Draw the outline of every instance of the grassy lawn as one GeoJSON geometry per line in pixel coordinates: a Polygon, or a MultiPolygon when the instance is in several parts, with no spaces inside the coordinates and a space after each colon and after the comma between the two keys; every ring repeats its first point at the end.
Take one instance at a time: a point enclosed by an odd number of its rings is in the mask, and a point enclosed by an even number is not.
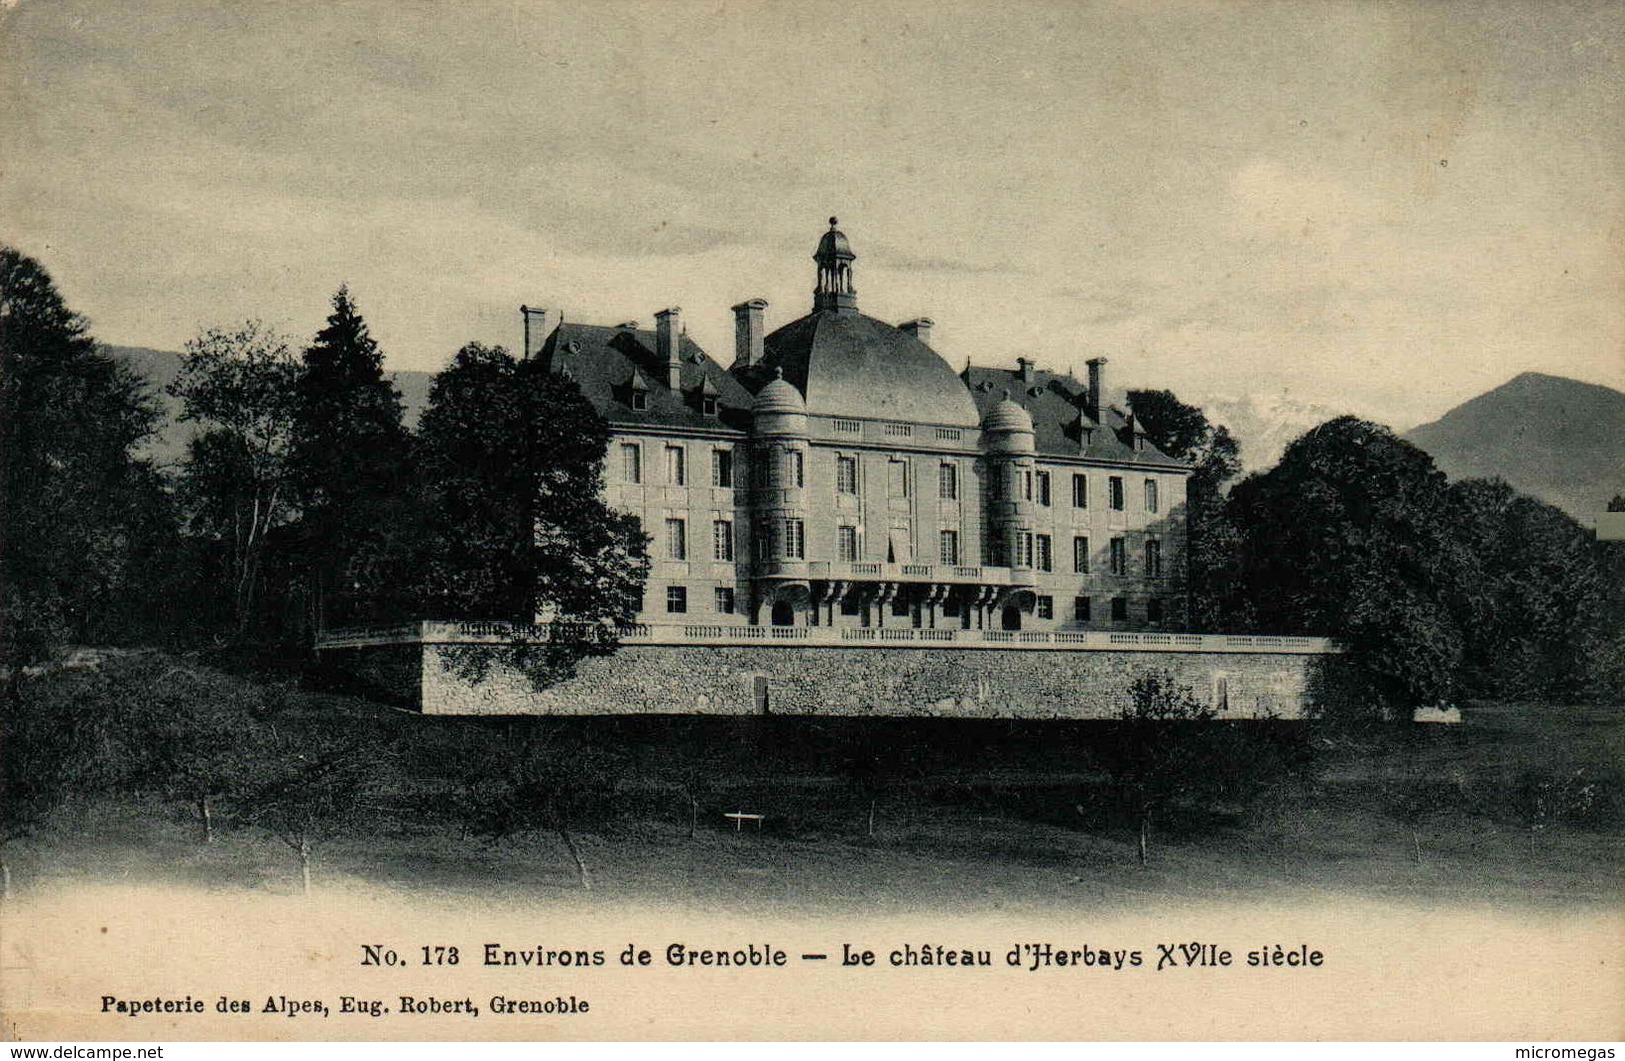
{"type": "MultiPolygon", "coordinates": [[[[1615,706],[1518,703],[1468,705],[1463,725],[1413,725],[1354,735],[1286,722],[1251,731],[1263,781],[1242,799],[1177,804],[1154,821],[1148,866],[1137,862],[1136,823],[1106,765],[1125,732],[1108,724],[971,721],[643,718],[501,721],[422,717],[348,697],[267,685],[151,655],[95,673],[64,676],[54,702],[111,716],[173,717],[203,703],[232,703],[239,716],[198,715],[222,741],[234,740],[232,719],[273,718],[280,728],[344,724],[384,766],[377,792],[346,826],[314,847],[316,887],[352,883],[433,895],[599,902],[620,899],[756,908],[1036,910],[1057,906],[1138,904],[1149,898],[1362,897],[1417,902],[1618,906],[1625,895],[1625,711],[1615,706]],[[595,794],[572,814],[572,828],[595,886],[585,893],[558,834],[530,829],[494,842],[472,834],[463,812],[470,780],[488,777],[495,753],[528,740],[558,763],[596,762],[595,794]],[[738,830],[724,815],[735,810],[765,817],[738,830]]],[[[204,844],[191,805],[159,796],[150,767],[141,794],[121,780],[78,792],[32,837],[7,845],[16,885],[25,891],[71,880],[165,881],[213,890],[283,893],[299,888],[294,853],[260,828],[233,827],[223,806],[215,842],[204,844]]],[[[147,729],[111,739],[101,778],[150,756],[147,729]]]]}
{"type": "MultiPolygon", "coordinates": [[[[411,892],[579,902],[623,899],[748,909],[785,907],[874,913],[914,908],[1039,909],[1050,906],[1139,904],[1148,898],[1203,899],[1352,896],[1410,901],[1617,905],[1625,896],[1625,841],[1616,830],[1559,821],[1538,829],[1506,817],[1498,807],[1433,809],[1413,820],[1394,814],[1384,788],[1390,778],[1468,771],[1517,779],[1525,756],[1546,754],[1551,748],[1522,740],[1478,741],[1464,728],[1455,734],[1427,735],[1415,746],[1362,755],[1350,748],[1331,751],[1316,777],[1284,786],[1246,817],[1156,833],[1148,867],[1137,864],[1132,827],[1082,814],[1076,801],[1096,780],[1088,775],[962,772],[894,786],[857,790],[844,778],[776,775],[719,779],[706,792],[691,839],[689,800],[671,787],[651,780],[627,786],[620,815],[578,830],[595,888],[584,894],[561,841],[550,832],[525,833],[497,843],[460,835],[455,825],[401,814],[380,815],[373,830],[328,840],[314,854],[317,888],[351,880],[411,892]],[[723,813],[737,809],[766,814],[763,825],[735,830],[723,813]]],[[[225,829],[204,845],[190,808],[177,803],[107,797],[75,801],[13,855],[19,884],[30,889],[57,879],[149,879],[212,889],[289,893],[298,889],[295,861],[287,847],[257,829],[225,829]]]]}

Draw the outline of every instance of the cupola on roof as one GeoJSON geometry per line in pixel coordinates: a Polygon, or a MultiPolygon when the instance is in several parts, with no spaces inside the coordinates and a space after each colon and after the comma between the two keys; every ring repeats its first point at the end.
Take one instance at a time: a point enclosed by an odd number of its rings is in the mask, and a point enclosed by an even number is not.
{"type": "Polygon", "coordinates": [[[1032,417],[1024,407],[1012,399],[1006,391],[1002,399],[989,411],[981,426],[989,433],[1010,433],[1017,432],[1030,434],[1034,433],[1034,422],[1032,417]]]}
{"type": "Polygon", "coordinates": [[[819,269],[813,312],[767,335],[761,364],[734,368],[747,387],[760,387],[778,372],[804,396],[807,412],[812,415],[904,421],[976,428],[981,420],[964,382],[938,354],[916,336],[858,312],[852,266],[856,256],[832,217],[830,229],[823,234],[814,257],[819,269]]]}
{"type": "Polygon", "coordinates": [[[752,405],[752,412],[756,415],[791,414],[805,414],[807,410],[806,404],[799,390],[785,378],[781,372],[757,393],[752,405]]]}

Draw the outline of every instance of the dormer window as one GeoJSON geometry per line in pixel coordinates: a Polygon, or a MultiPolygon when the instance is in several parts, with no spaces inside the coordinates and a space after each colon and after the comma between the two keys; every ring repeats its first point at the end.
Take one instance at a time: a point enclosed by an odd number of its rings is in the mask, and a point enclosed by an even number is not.
{"type": "Polygon", "coordinates": [[[718,415],[718,400],[715,396],[704,395],[701,400],[702,414],[709,417],[714,417],[718,415]]]}
{"type": "Polygon", "coordinates": [[[634,370],[626,385],[628,394],[627,398],[630,408],[635,411],[646,411],[648,407],[648,384],[641,372],[634,370]]]}

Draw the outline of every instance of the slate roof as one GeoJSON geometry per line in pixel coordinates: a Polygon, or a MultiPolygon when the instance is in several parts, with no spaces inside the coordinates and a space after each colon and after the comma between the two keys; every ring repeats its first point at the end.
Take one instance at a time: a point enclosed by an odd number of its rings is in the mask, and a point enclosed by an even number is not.
{"type": "Polygon", "coordinates": [[[976,427],[980,418],[964,386],[947,363],[927,345],[906,332],[852,310],[820,310],[785,325],[765,337],[763,361],[758,365],[736,370],[739,380],[752,390],[760,389],[779,370],[804,395],[809,414],[976,427]]]}
{"type": "Polygon", "coordinates": [[[667,384],[667,364],[658,355],[655,331],[562,322],[544,344],[540,356],[548,370],[565,373],[576,382],[600,416],[613,425],[687,429],[726,433],[746,433],[750,425],[751,393],[684,334],[679,340],[681,390],[673,391],[667,384]],[[632,409],[633,381],[640,372],[647,406],[643,411],[632,409]],[[701,396],[709,388],[718,401],[718,416],[707,416],[702,412],[701,396]]]}
{"type": "Polygon", "coordinates": [[[1034,420],[1036,453],[1176,468],[1189,468],[1185,463],[1168,456],[1147,442],[1145,449],[1136,452],[1127,436],[1127,419],[1120,410],[1109,406],[1103,411],[1104,426],[1094,423],[1084,411],[1087,386],[1070,377],[1034,369],[1032,384],[1024,383],[1020,370],[971,366],[960,375],[982,418],[1008,394],[1011,399],[1024,407],[1034,420]],[[1080,448],[1080,423],[1092,428],[1087,448],[1080,448]]]}

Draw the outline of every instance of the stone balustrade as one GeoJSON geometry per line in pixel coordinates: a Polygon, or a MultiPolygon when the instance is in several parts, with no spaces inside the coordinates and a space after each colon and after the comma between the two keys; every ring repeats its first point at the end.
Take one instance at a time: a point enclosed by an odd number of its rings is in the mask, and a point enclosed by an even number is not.
{"type": "MultiPolygon", "coordinates": [[[[798,646],[960,648],[965,649],[1296,654],[1300,655],[1333,654],[1342,651],[1328,638],[1283,635],[1213,635],[1143,631],[1008,631],[952,628],[759,626],[722,623],[650,623],[619,630],[619,639],[623,645],[697,645],[740,646],[778,644],[798,646]]],[[[573,633],[567,627],[497,622],[425,622],[382,627],[341,629],[327,632],[316,643],[319,650],[394,644],[501,644],[544,641],[573,633]]]]}

